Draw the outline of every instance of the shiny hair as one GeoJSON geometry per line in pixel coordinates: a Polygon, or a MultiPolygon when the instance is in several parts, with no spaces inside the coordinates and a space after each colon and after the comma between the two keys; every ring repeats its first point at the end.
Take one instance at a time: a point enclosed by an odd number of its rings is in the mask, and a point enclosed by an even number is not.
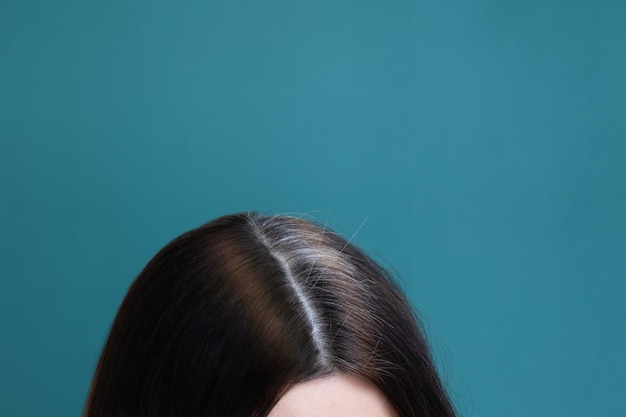
{"type": "Polygon", "coordinates": [[[97,366],[84,411],[84,417],[266,416],[284,392],[293,384],[333,374],[350,374],[370,381],[383,392],[400,417],[454,416],[453,408],[443,388],[418,321],[408,301],[385,270],[359,249],[329,229],[296,217],[240,213],[221,217],[180,236],[160,250],[134,281],[120,307],[97,366]]]}

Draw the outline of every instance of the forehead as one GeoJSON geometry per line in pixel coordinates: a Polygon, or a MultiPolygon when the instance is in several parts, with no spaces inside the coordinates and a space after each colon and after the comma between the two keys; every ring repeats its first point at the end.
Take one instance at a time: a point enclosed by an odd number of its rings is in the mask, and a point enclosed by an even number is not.
{"type": "Polygon", "coordinates": [[[398,417],[396,412],[388,401],[384,394],[374,385],[370,382],[354,376],[340,374],[317,379],[298,384],[289,389],[270,412],[269,417],[398,417]]]}

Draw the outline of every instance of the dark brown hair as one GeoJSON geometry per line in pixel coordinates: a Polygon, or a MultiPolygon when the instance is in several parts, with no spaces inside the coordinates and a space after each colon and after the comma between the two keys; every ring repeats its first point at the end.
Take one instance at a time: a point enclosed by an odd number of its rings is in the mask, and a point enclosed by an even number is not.
{"type": "Polygon", "coordinates": [[[150,261],[131,286],[118,312],[96,369],[84,413],[84,417],[266,416],[283,393],[293,384],[331,374],[346,373],[369,380],[383,392],[401,417],[454,416],[453,409],[439,379],[424,338],[409,303],[385,271],[359,249],[328,229],[299,218],[243,213],[222,217],[182,235],[167,245],[150,261]]]}

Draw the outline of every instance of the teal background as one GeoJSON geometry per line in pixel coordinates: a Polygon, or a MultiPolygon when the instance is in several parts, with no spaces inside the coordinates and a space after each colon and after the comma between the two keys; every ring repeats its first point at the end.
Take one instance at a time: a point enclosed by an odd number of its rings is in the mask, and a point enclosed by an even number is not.
{"type": "Polygon", "coordinates": [[[332,227],[353,240],[395,272],[422,315],[445,380],[462,417],[626,415],[626,48],[626,1],[442,1],[293,1],[54,1],[1,1],[0,5],[0,173],[1,177],[0,416],[67,416],[80,414],[96,361],[117,308],[133,278],[156,251],[176,235],[224,213],[252,209],[270,213],[300,213],[332,227]]]}

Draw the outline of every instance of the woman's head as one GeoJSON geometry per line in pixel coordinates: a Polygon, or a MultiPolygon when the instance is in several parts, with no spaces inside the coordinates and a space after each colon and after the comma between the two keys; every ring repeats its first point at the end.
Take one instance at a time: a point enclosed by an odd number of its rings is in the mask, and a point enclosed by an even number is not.
{"type": "Polygon", "coordinates": [[[356,247],[328,229],[298,218],[242,213],[219,218],[179,237],[162,249],[148,264],[133,283],[119,310],[95,373],[85,411],[85,417],[150,416],[266,416],[284,393],[293,385],[335,375],[348,375],[370,383],[381,391],[400,417],[449,416],[453,413],[409,304],[385,271],[356,247]]]}

